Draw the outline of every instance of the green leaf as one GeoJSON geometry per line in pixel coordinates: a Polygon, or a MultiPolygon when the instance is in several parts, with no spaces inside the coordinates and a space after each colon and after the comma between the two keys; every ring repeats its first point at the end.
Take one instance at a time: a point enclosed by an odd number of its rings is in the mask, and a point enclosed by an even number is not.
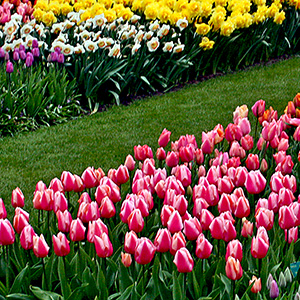
{"type": "Polygon", "coordinates": [[[6,299],[17,300],[34,300],[35,298],[36,297],[25,294],[19,293],[13,293],[15,294],[10,294],[6,296],[6,299]]]}
{"type": "Polygon", "coordinates": [[[83,282],[88,284],[90,288],[86,289],[86,294],[89,299],[95,298],[99,292],[97,288],[97,286],[94,277],[91,272],[90,268],[87,266],[84,271],[82,276],[83,282]]]}
{"type": "Polygon", "coordinates": [[[133,283],[132,285],[127,288],[124,292],[125,293],[122,293],[120,297],[117,298],[117,300],[124,300],[128,299],[132,292],[134,285],[133,283]]]}
{"type": "Polygon", "coordinates": [[[67,277],[66,275],[65,268],[63,260],[63,257],[59,257],[58,260],[58,273],[61,286],[62,294],[64,298],[64,299],[68,299],[71,293],[71,290],[69,285],[67,281],[67,277]]]}
{"type": "Polygon", "coordinates": [[[101,298],[102,300],[106,300],[108,297],[108,291],[106,283],[106,279],[103,272],[101,267],[100,267],[98,263],[97,264],[97,279],[96,283],[98,283],[98,289],[101,293],[101,298]]]}
{"type": "Polygon", "coordinates": [[[41,300],[63,300],[62,296],[56,293],[52,292],[45,291],[43,290],[38,287],[34,286],[30,286],[30,289],[32,293],[33,293],[35,297],[41,300]]]}
{"type": "Polygon", "coordinates": [[[194,290],[195,298],[198,299],[201,295],[201,290],[197,280],[196,277],[194,270],[192,272],[192,278],[194,290]]]}
{"type": "Polygon", "coordinates": [[[127,268],[121,263],[120,264],[120,272],[119,281],[120,291],[123,292],[124,292],[125,289],[133,283],[131,279],[127,268]]]}
{"type": "Polygon", "coordinates": [[[22,288],[22,285],[24,288],[24,280],[26,280],[28,271],[29,271],[29,266],[27,265],[16,277],[14,281],[10,290],[9,294],[17,293],[21,292],[22,288]]]}
{"type": "Polygon", "coordinates": [[[173,288],[172,290],[173,300],[182,300],[183,298],[182,290],[178,279],[176,275],[175,271],[173,271],[173,288]]]}
{"type": "Polygon", "coordinates": [[[82,283],[80,287],[75,288],[67,300],[72,300],[74,299],[79,300],[83,299],[83,298],[85,295],[85,291],[89,286],[89,284],[87,283],[82,283]]]}
{"type": "Polygon", "coordinates": [[[231,289],[231,284],[232,284],[229,278],[223,274],[220,274],[222,282],[224,283],[226,292],[230,295],[231,289]]]}
{"type": "Polygon", "coordinates": [[[0,283],[0,294],[4,296],[6,296],[8,292],[6,287],[5,286],[2,282],[1,280],[0,283]]]}

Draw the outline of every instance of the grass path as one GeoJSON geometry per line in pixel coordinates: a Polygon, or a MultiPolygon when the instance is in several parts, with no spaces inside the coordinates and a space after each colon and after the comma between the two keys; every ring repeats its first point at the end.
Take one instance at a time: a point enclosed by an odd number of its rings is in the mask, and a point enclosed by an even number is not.
{"type": "Polygon", "coordinates": [[[27,201],[25,210],[32,206],[31,202],[36,183],[41,179],[48,185],[51,179],[55,177],[60,177],[62,171],[67,170],[80,175],[87,166],[102,167],[105,172],[110,168],[116,168],[124,161],[127,154],[133,154],[133,146],[139,144],[149,144],[155,152],[158,145],[157,140],[161,131],[165,127],[172,132],[171,141],[177,140],[180,135],[191,134],[195,135],[199,145],[201,141],[201,131],[206,130],[211,130],[217,123],[221,123],[225,126],[232,121],[232,113],[238,105],[247,104],[250,109],[254,102],[260,99],[265,100],[267,106],[272,105],[281,115],[287,103],[300,91],[300,56],[271,65],[254,67],[248,70],[216,78],[193,85],[188,85],[182,89],[174,92],[137,101],[129,106],[113,107],[104,112],[49,128],[43,128],[38,131],[2,139],[0,143],[0,196],[7,204],[10,200],[12,190],[19,186],[23,192],[27,201]]]}

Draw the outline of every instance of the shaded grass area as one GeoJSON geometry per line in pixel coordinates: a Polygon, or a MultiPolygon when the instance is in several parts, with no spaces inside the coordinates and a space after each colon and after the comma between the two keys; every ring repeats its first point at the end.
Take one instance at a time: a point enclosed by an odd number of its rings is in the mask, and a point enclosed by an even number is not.
{"type": "MultiPolygon", "coordinates": [[[[8,137],[0,140],[0,196],[7,204],[10,200],[12,190],[18,186],[24,193],[26,202],[25,209],[30,210],[34,190],[37,182],[41,179],[48,185],[53,177],[60,177],[62,171],[67,170],[80,176],[87,166],[101,167],[106,173],[111,168],[116,168],[123,163],[127,154],[133,154],[133,145],[146,144],[152,147],[154,154],[158,145],[157,140],[161,132],[165,127],[172,132],[171,140],[175,142],[181,135],[190,134],[195,134],[199,147],[201,142],[201,132],[211,130],[218,122],[225,126],[232,121],[232,113],[238,105],[247,104],[249,108],[259,99],[265,100],[267,108],[271,105],[281,115],[287,103],[300,91],[300,56],[270,65],[254,67],[248,70],[211,79],[198,84],[188,85],[182,89],[162,95],[150,97],[133,103],[129,106],[111,107],[106,111],[74,121],[14,137],[8,137]]],[[[254,121],[251,115],[250,120],[254,121]]]]}

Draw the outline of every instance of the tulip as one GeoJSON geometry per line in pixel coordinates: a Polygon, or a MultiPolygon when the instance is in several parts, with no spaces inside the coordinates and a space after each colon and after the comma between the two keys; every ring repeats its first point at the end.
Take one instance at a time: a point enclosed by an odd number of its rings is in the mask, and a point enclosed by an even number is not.
{"type": "Polygon", "coordinates": [[[128,217],[128,224],[129,230],[132,230],[138,233],[142,231],[144,227],[144,220],[141,211],[138,209],[134,209],[128,217]]]}
{"type": "Polygon", "coordinates": [[[167,226],[167,223],[171,215],[175,210],[175,208],[169,205],[163,205],[160,216],[161,220],[163,226],[167,226]]]}
{"type": "Polygon", "coordinates": [[[251,288],[251,292],[253,293],[257,293],[260,292],[262,287],[261,282],[261,278],[257,279],[257,277],[253,275],[251,280],[249,281],[249,285],[251,285],[254,281],[254,283],[251,288]]]}
{"type": "Polygon", "coordinates": [[[37,205],[37,207],[36,208],[47,211],[49,211],[53,210],[54,202],[54,191],[51,189],[47,189],[40,195],[40,199],[38,193],[35,194],[34,198],[34,202],[36,201],[40,203],[35,205],[37,205]],[[37,194],[37,197],[35,197],[36,196],[37,194]]]}
{"type": "Polygon", "coordinates": [[[202,150],[203,149],[198,149],[200,148],[196,149],[194,155],[195,153],[195,158],[196,162],[198,165],[202,165],[204,161],[204,154],[202,150]]]}
{"type": "Polygon", "coordinates": [[[190,253],[187,248],[180,248],[176,253],[173,261],[177,268],[178,272],[183,273],[187,273],[192,271],[194,266],[194,262],[192,257],[190,253]]]}
{"type": "Polygon", "coordinates": [[[90,221],[88,227],[87,240],[91,243],[95,242],[94,241],[94,237],[95,235],[100,236],[104,232],[108,234],[108,229],[107,227],[99,217],[97,220],[90,221]]]}
{"type": "Polygon", "coordinates": [[[14,208],[19,207],[24,207],[24,196],[20,188],[18,187],[12,191],[11,203],[14,208]]]}
{"type": "Polygon", "coordinates": [[[164,149],[164,148],[161,147],[157,149],[156,154],[156,158],[160,161],[162,161],[166,159],[166,153],[164,149]]]}
{"type": "Polygon", "coordinates": [[[7,216],[7,212],[5,207],[4,202],[2,198],[0,198],[0,219],[5,219],[7,216]]]}
{"type": "Polygon", "coordinates": [[[111,189],[108,185],[104,184],[106,185],[100,185],[96,188],[95,197],[96,202],[97,200],[98,205],[101,205],[102,199],[106,197],[109,197],[110,199],[111,193],[111,189]]]}
{"type": "Polygon", "coordinates": [[[56,212],[56,216],[58,221],[58,230],[64,232],[69,232],[70,230],[70,225],[72,221],[72,217],[70,212],[67,210],[66,210],[63,212],[59,210],[56,212]]]}
{"type": "Polygon", "coordinates": [[[285,239],[288,243],[292,243],[292,242],[296,243],[298,239],[298,227],[293,227],[289,229],[285,229],[285,239]]]}
{"type": "Polygon", "coordinates": [[[241,242],[238,240],[231,240],[227,245],[225,258],[226,262],[230,256],[240,261],[241,263],[243,256],[243,251],[241,242]]]}
{"type": "Polygon", "coordinates": [[[259,227],[257,234],[257,236],[252,238],[251,247],[251,253],[254,258],[258,258],[259,259],[264,258],[267,254],[269,247],[269,242],[267,232],[265,228],[263,227],[259,227]]]}
{"type": "Polygon", "coordinates": [[[180,231],[178,232],[177,232],[172,236],[170,248],[170,252],[172,255],[176,255],[175,254],[180,248],[185,247],[186,247],[186,240],[182,232],[180,231]]]}
{"type": "Polygon", "coordinates": [[[264,113],[265,109],[265,101],[263,100],[258,100],[252,107],[252,111],[255,117],[257,118],[261,117],[264,113]]]}
{"type": "Polygon", "coordinates": [[[200,223],[198,219],[194,217],[194,218],[189,219],[184,221],[184,229],[183,231],[188,240],[196,240],[198,237],[201,232],[202,234],[202,228],[200,223]]]}
{"type": "Polygon", "coordinates": [[[135,208],[135,206],[134,201],[133,201],[129,199],[125,199],[122,203],[120,212],[120,216],[121,220],[123,223],[127,223],[128,221],[128,217],[135,208]]]}
{"type": "Polygon", "coordinates": [[[84,190],[85,186],[80,176],[79,176],[75,174],[73,175],[75,180],[74,183],[74,192],[80,193],[84,190]]]}
{"type": "Polygon", "coordinates": [[[245,183],[245,186],[247,190],[250,194],[258,194],[264,190],[266,185],[266,180],[259,170],[255,170],[257,171],[250,171],[247,175],[245,183]]]}
{"type": "Polygon", "coordinates": [[[70,238],[73,242],[80,241],[84,240],[85,238],[85,234],[86,228],[83,224],[81,220],[78,218],[76,219],[71,221],[70,228],[70,238]]]}
{"type": "Polygon", "coordinates": [[[292,192],[292,191],[283,187],[283,188],[280,189],[278,195],[278,205],[279,207],[286,206],[290,205],[295,199],[295,197],[292,192]]]}
{"type": "Polygon", "coordinates": [[[292,172],[294,165],[294,164],[290,155],[287,155],[283,160],[283,161],[279,163],[275,169],[275,171],[280,171],[283,175],[290,174],[292,172]]]}
{"type": "Polygon", "coordinates": [[[57,191],[54,195],[54,203],[53,210],[55,213],[59,210],[63,212],[68,209],[68,202],[64,194],[59,191],[57,191]]]}
{"type": "Polygon", "coordinates": [[[167,166],[171,168],[177,166],[179,162],[179,153],[177,152],[171,151],[173,152],[168,152],[166,158],[166,162],[167,166]]]}
{"type": "Polygon", "coordinates": [[[182,162],[189,162],[194,160],[195,154],[194,156],[195,149],[193,145],[190,144],[184,147],[181,147],[179,150],[179,156],[182,162]]]}
{"type": "Polygon", "coordinates": [[[296,179],[294,175],[285,175],[282,179],[283,186],[288,189],[292,191],[292,193],[295,193],[297,188],[297,184],[296,179]]]}
{"type": "Polygon", "coordinates": [[[203,233],[202,234],[201,232],[196,241],[196,248],[195,253],[198,258],[203,259],[207,259],[211,254],[213,247],[211,243],[206,239],[203,233]]]}
{"type": "Polygon", "coordinates": [[[62,182],[57,178],[53,178],[50,183],[48,189],[49,189],[53,190],[54,194],[56,191],[59,191],[63,193],[64,193],[64,188],[62,182]]]}
{"type": "Polygon", "coordinates": [[[24,227],[20,235],[20,243],[23,249],[28,250],[33,248],[33,236],[37,235],[36,234],[34,231],[34,230],[31,225],[28,225],[24,227]]]}
{"type": "Polygon", "coordinates": [[[94,201],[90,203],[86,203],[82,202],[79,207],[77,215],[78,216],[76,217],[81,219],[83,223],[88,223],[88,222],[93,220],[97,220],[100,216],[99,210],[97,202],[94,201]]]}
{"type": "Polygon", "coordinates": [[[126,232],[124,242],[124,248],[125,252],[132,254],[134,254],[138,238],[137,234],[133,231],[129,231],[131,232],[126,232]]]}
{"type": "Polygon", "coordinates": [[[252,149],[254,145],[253,137],[248,134],[244,136],[243,136],[240,141],[241,145],[244,150],[248,151],[252,149]]]}
{"type": "Polygon", "coordinates": [[[46,242],[44,237],[42,233],[40,236],[40,237],[36,235],[33,236],[33,251],[36,257],[41,258],[43,258],[47,256],[50,248],[46,242]]]}
{"type": "Polygon", "coordinates": [[[99,183],[96,173],[93,167],[87,167],[89,168],[85,169],[81,176],[81,178],[86,188],[91,188],[96,187],[99,183]]]}
{"type": "Polygon", "coordinates": [[[218,190],[219,194],[224,194],[222,193],[230,194],[232,191],[234,187],[234,185],[231,180],[230,177],[226,176],[222,176],[224,177],[218,179],[217,183],[218,187],[218,190]]]}
{"type": "Polygon", "coordinates": [[[75,178],[73,174],[72,174],[68,171],[63,171],[60,179],[63,185],[64,189],[64,191],[69,192],[74,190],[75,186],[75,178]]]}
{"type": "Polygon", "coordinates": [[[211,134],[207,134],[204,132],[202,132],[202,139],[201,150],[203,154],[211,154],[213,151],[215,144],[215,133],[211,134]]]}
{"type": "Polygon", "coordinates": [[[108,233],[104,232],[100,235],[102,236],[94,236],[94,243],[97,255],[102,258],[109,257],[113,254],[113,247],[108,235],[106,234],[108,233]]]}
{"type": "Polygon", "coordinates": [[[159,146],[164,148],[165,147],[166,147],[170,140],[170,138],[171,132],[166,129],[167,128],[164,128],[158,140],[158,142],[159,146]]]}
{"type": "Polygon", "coordinates": [[[279,295],[279,291],[278,287],[277,282],[273,279],[270,284],[270,298],[274,299],[278,297],[279,295]]]}
{"type": "Polygon", "coordinates": [[[133,171],[135,168],[135,162],[132,156],[129,153],[126,158],[124,164],[128,169],[129,171],[133,171]]]}
{"type": "Polygon", "coordinates": [[[202,228],[202,230],[207,230],[209,229],[211,224],[214,219],[214,215],[208,210],[206,209],[202,209],[202,211],[200,217],[200,221],[202,228]]]}
{"type": "Polygon", "coordinates": [[[132,263],[132,259],[130,254],[129,253],[125,253],[121,252],[121,260],[122,264],[126,267],[130,267],[131,263],[132,263]]]}
{"type": "Polygon", "coordinates": [[[173,211],[169,218],[167,222],[167,227],[169,231],[173,234],[173,233],[181,231],[183,228],[183,224],[182,219],[178,211],[176,210],[174,211],[173,211]]]}
{"type": "Polygon", "coordinates": [[[234,195],[230,195],[223,193],[220,198],[220,200],[218,204],[218,209],[219,213],[227,211],[233,212],[235,209],[235,204],[237,200],[237,197],[234,195]]]}
{"type": "Polygon", "coordinates": [[[259,169],[260,164],[258,155],[256,154],[254,154],[250,153],[247,158],[246,161],[246,166],[248,170],[255,170],[259,169]]]}
{"type": "Polygon", "coordinates": [[[191,171],[184,165],[180,165],[177,169],[175,173],[175,175],[176,179],[180,181],[184,187],[188,187],[191,183],[191,171]]]}
{"type": "Polygon", "coordinates": [[[234,215],[239,218],[248,217],[250,213],[250,205],[248,199],[243,196],[240,196],[237,201],[235,206],[234,215]]]}
{"type": "Polygon", "coordinates": [[[114,204],[113,201],[109,200],[111,199],[107,197],[104,197],[101,202],[99,209],[101,219],[102,218],[110,218],[116,215],[116,209],[114,204]]]}
{"type": "Polygon", "coordinates": [[[234,258],[231,256],[229,256],[226,262],[225,271],[228,278],[232,280],[237,280],[241,278],[243,274],[243,270],[241,266],[241,264],[239,260],[234,258]]]}
{"type": "Polygon", "coordinates": [[[239,141],[243,135],[243,134],[240,127],[237,125],[231,123],[226,127],[225,132],[225,139],[229,142],[233,142],[234,140],[239,141]]]}
{"type": "Polygon", "coordinates": [[[210,206],[209,205],[203,198],[196,198],[194,202],[193,213],[193,215],[199,219],[200,219],[201,213],[202,213],[202,209],[206,209],[210,206]]]}
{"type": "Polygon", "coordinates": [[[134,254],[135,259],[138,264],[142,264],[143,265],[147,264],[151,262],[155,254],[156,250],[154,244],[147,238],[144,237],[137,240],[136,246],[134,254]]]}
{"type": "Polygon", "coordinates": [[[262,207],[258,209],[255,215],[256,223],[256,227],[258,228],[261,226],[263,226],[267,231],[272,229],[273,228],[274,220],[274,212],[268,209],[262,207]]]}
{"type": "Polygon", "coordinates": [[[14,243],[15,239],[15,234],[12,226],[9,220],[7,219],[0,219],[0,244],[1,246],[10,245],[14,243]]]}
{"type": "Polygon", "coordinates": [[[157,233],[154,240],[154,244],[157,252],[167,252],[170,250],[171,242],[172,239],[170,231],[166,228],[162,228],[164,229],[158,229],[157,233]]]}
{"type": "Polygon", "coordinates": [[[27,212],[23,211],[18,210],[18,206],[15,211],[15,215],[13,221],[13,226],[15,230],[18,234],[20,234],[25,226],[29,225],[29,215],[27,212]]]}
{"type": "Polygon", "coordinates": [[[134,146],[134,155],[136,159],[140,161],[144,161],[147,158],[153,158],[153,156],[152,149],[147,145],[142,145],[144,146],[139,145],[138,146],[134,146]]]}
{"type": "Polygon", "coordinates": [[[297,223],[297,218],[293,210],[290,206],[281,206],[279,210],[279,217],[278,221],[279,225],[282,229],[289,229],[293,227],[295,227],[296,221],[297,223]]]}
{"type": "Polygon", "coordinates": [[[101,185],[108,185],[110,188],[110,194],[109,198],[115,203],[119,202],[121,199],[120,189],[118,185],[113,182],[112,180],[107,177],[102,177],[99,183],[101,185]]]}
{"type": "Polygon", "coordinates": [[[12,62],[8,60],[6,64],[6,72],[9,74],[13,72],[14,71],[14,67],[12,62]]]}
{"type": "Polygon", "coordinates": [[[62,232],[59,232],[56,237],[55,235],[52,236],[53,246],[54,253],[58,256],[65,256],[69,254],[70,250],[69,242],[66,237],[62,232]]]}

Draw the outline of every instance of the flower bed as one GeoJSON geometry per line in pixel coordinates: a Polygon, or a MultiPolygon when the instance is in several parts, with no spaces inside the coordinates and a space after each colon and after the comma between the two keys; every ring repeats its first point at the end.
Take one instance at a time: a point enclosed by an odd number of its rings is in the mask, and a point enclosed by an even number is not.
{"type": "Polygon", "coordinates": [[[24,2],[16,1],[4,2],[1,8],[0,57],[3,63],[2,68],[16,76],[20,73],[24,74],[19,87],[10,76],[2,77],[1,87],[6,92],[1,101],[1,122],[12,129],[2,130],[2,134],[13,133],[20,130],[34,129],[41,124],[52,124],[80,115],[83,108],[95,113],[101,105],[113,103],[119,104],[123,98],[160,91],[166,91],[177,84],[196,79],[203,75],[238,69],[244,66],[286,54],[299,53],[299,1],[202,1],[107,1],[77,1],[73,3],[66,1],[51,1],[37,0],[33,7],[30,1],[24,2]],[[51,91],[35,86],[28,78],[32,74],[31,68],[37,72],[41,72],[49,86],[55,78],[47,79],[48,73],[55,73],[55,77],[63,80],[62,86],[67,88],[61,90],[59,100],[52,100],[51,91]],[[27,99],[19,101],[23,86],[28,86],[27,99]],[[32,122],[26,122],[25,117],[32,118],[32,122]],[[37,114],[32,111],[32,107],[37,107],[37,114]],[[64,74],[59,78],[60,71],[64,74]],[[39,99],[38,94],[44,99],[39,99]]]}
{"type": "Polygon", "coordinates": [[[17,187],[12,193],[11,204],[15,210],[14,216],[7,215],[4,201],[0,201],[0,241],[1,247],[0,292],[3,297],[29,299],[61,298],[92,299],[124,299],[139,297],[145,299],[172,297],[176,299],[198,299],[202,297],[226,299],[267,299],[271,298],[298,299],[300,294],[298,265],[300,246],[298,239],[298,229],[300,222],[299,170],[300,152],[300,120],[299,116],[300,94],[288,103],[284,114],[280,116],[272,107],[265,109],[265,102],[259,99],[251,109],[257,121],[252,127],[249,121],[247,105],[237,107],[233,114],[233,121],[225,129],[219,124],[210,132],[203,132],[200,147],[193,135],[183,135],[169,146],[171,133],[167,129],[163,130],[158,140],[158,147],[154,153],[148,145],[138,145],[134,147],[134,157],[129,154],[123,164],[105,174],[101,168],[88,167],[80,176],[63,170],[60,178],[54,178],[48,186],[41,181],[37,182],[30,213],[24,210],[25,201],[21,190],[17,187]]]}

